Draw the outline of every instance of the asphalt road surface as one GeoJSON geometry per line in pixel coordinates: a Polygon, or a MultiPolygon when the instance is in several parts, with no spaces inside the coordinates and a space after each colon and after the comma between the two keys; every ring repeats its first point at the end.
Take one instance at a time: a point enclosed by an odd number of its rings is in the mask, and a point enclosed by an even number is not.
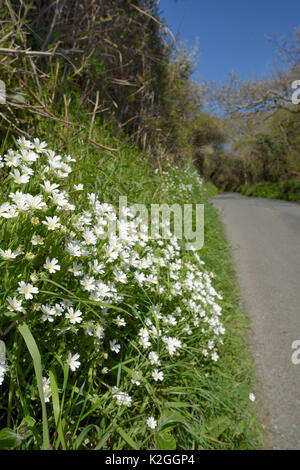
{"type": "Polygon", "coordinates": [[[300,205],[277,200],[250,198],[233,193],[223,193],[213,199],[213,204],[218,210],[225,227],[225,231],[232,250],[243,306],[252,323],[252,331],[250,335],[250,345],[256,365],[257,375],[257,383],[254,391],[265,426],[265,449],[300,449],[300,364],[293,364],[292,353],[297,361],[300,357],[300,205]],[[299,340],[298,351],[292,348],[292,342],[299,340]]]}

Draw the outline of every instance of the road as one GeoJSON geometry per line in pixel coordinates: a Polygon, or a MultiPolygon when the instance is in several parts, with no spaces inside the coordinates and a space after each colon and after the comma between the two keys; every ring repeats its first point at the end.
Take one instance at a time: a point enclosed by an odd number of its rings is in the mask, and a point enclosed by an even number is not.
{"type": "Polygon", "coordinates": [[[292,343],[296,340],[300,340],[300,205],[277,200],[250,198],[234,193],[223,193],[213,199],[213,204],[218,210],[224,225],[226,234],[232,250],[243,307],[251,321],[250,346],[256,365],[257,376],[256,393],[258,405],[266,427],[265,449],[300,449],[300,364],[294,364],[291,359],[293,354],[292,343]]]}

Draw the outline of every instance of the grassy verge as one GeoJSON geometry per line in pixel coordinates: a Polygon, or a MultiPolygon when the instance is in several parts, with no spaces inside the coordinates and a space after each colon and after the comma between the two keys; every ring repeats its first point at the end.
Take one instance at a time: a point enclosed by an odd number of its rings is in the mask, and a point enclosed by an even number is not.
{"type": "MultiPolygon", "coordinates": [[[[224,233],[222,224],[216,211],[208,200],[206,206],[206,221],[205,244],[201,254],[206,263],[206,267],[210,269],[215,273],[216,287],[223,297],[221,304],[223,309],[224,323],[226,327],[226,335],[224,339],[224,346],[223,355],[219,367],[215,369],[211,375],[211,387],[216,395],[215,405],[219,414],[224,416],[224,425],[225,429],[220,426],[222,432],[219,437],[222,436],[224,441],[229,443],[230,448],[246,449],[261,448],[263,440],[261,424],[258,419],[255,408],[249,400],[249,394],[254,378],[254,364],[246,342],[246,332],[249,327],[249,322],[239,302],[239,292],[230,252],[224,233]]],[[[217,417],[217,422],[223,420],[217,417]]]]}
{"type": "Polygon", "coordinates": [[[247,196],[266,198],[275,199],[280,199],[290,201],[300,201],[300,183],[296,181],[285,181],[287,182],[275,183],[258,183],[254,185],[245,185],[237,187],[235,190],[247,196]]]}
{"type": "Polygon", "coordinates": [[[71,136],[41,124],[38,137],[44,138],[53,152],[43,149],[36,143],[9,141],[13,150],[7,153],[8,141],[3,144],[2,186],[0,227],[2,280],[1,301],[1,417],[0,446],[7,448],[36,449],[50,447],[57,449],[250,449],[260,447],[260,433],[253,406],[249,399],[252,377],[252,363],[245,345],[245,317],[239,306],[234,274],[222,228],[208,197],[216,193],[212,185],[206,187],[192,167],[179,168],[166,161],[160,172],[135,148],[122,140],[113,139],[106,128],[96,126],[96,141],[117,148],[117,152],[101,151],[87,146],[83,135],[71,136]],[[119,196],[126,196],[128,206],[138,203],[150,208],[150,204],[205,204],[205,244],[198,254],[184,249],[179,240],[164,240],[158,233],[155,239],[139,232],[129,223],[127,236],[101,237],[101,229],[114,220],[120,221],[119,196]],[[21,173],[29,175],[21,180],[10,160],[14,160],[21,173]],[[45,180],[58,186],[49,190],[45,180]],[[56,218],[55,228],[48,224],[56,218]]]}

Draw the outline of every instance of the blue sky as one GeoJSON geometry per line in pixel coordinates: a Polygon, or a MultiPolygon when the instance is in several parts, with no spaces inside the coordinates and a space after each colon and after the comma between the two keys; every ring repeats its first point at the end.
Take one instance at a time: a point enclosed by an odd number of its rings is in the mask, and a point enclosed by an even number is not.
{"type": "Polygon", "coordinates": [[[198,60],[198,68],[194,75],[195,79],[223,80],[231,70],[236,72],[244,79],[262,75],[268,73],[276,56],[275,48],[266,40],[266,35],[270,37],[274,31],[280,36],[288,36],[295,26],[300,26],[300,0],[173,0],[160,0],[160,11],[167,20],[167,24],[175,35],[188,43],[189,47],[193,48],[196,43],[196,38],[199,37],[198,60]]]}

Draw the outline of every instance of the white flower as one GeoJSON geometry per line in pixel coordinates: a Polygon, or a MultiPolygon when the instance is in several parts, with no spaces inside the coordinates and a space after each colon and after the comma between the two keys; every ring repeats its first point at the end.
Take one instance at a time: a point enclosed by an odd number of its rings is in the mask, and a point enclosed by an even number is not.
{"type": "Polygon", "coordinates": [[[47,153],[48,157],[48,162],[51,168],[53,169],[57,169],[61,168],[62,164],[62,159],[60,155],[56,155],[54,151],[50,150],[49,149],[47,153]]]}
{"type": "Polygon", "coordinates": [[[163,381],[164,377],[163,372],[159,371],[156,369],[154,369],[153,373],[152,371],[152,376],[155,381],[163,381]]]}
{"type": "Polygon", "coordinates": [[[80,257],[82,254],[82,250],[78,242],[68,242],[66,246],[66,251],[72,256],[76,257],[80,257]]]}
{"type": "Polygon", "coordinates": [[[48,321],[52,323],[54,320],[55,315],[56,317],[56,313],[55,309],[48,304],[41,306],[41,311],[43,312],[42,319],[44,321],[48,321]]]}
{"type": "Polygon", "coordinates": [[[146,279],[145,274],[137,271],[134,274],[134,275],[138,283],[141,285],[145,282],[146,279]]]}
{"type": "Polygon", "coordinates": [[[127,279],[126,275],[123,271],[119,270],[115,270],[117,271],[114,271],[114,276],[115,282],[119,282],[125,284],[127,283],[127,279]]]}
{"type": "Polygon", "coordinates": [[[17,284],[19,284],[18,291],[19,293],[24,295],[26,300],[34,298],[32,294],[36,294],[39,292],[38,288],[33,286],[29,283],[27,284],[23,281],[21,281],[17,284]]]}
{"type": "Polygon", "coordinates": [[[46,403],[50,401],[51,393],[52,395],[50,384],[50,379],[45,377],[42,377],[43,392],[45,404],[46,403]]]}
{"type": "Polygon", "coordinates": [[[20,161],[19,156],[15,154],[12,150],[9,150],[7,154],[5,156],[4,154],[4,159],[8,167],[12,167],[12,166],[16,167],[18,166],[20,161]]]}
{"type": "Polygon", "coordinates": [[[66,155],[65,158],[66,161],[69,162],[76,162],[76,159],[71,157],[71,155],[66,155]]]}
{"type": "Polygon", "coordinates": [[[83,273],[82,268],[83,270],[83,266],[82,264],[78,264],[75,262],[74,261],[72,268],[69,268],[68,271],[72,273],[75,277],[81,276],[83,273]]]}
{"type": "Polygon", "coordinates": [[[78,310],[74,312],[74,309],[71,307],[70,307],[65,315],[66,318],[69,319],[71,324],[81,323],[82,319],[82,312],[79,310],[78,310]]]}
{"type": "Polygon", "coordinates": [[[61,225],[62,224],[58,221],[60,220],[59,217],[56,216],[52,217],[48,217],[47,215],[46,220],[47,221],[42,221],[42,225],[43,223],[46,227],[47,225],[48,230],[55,230],[55,229],[60,227],[61,225]]]}
{"type": "Polygon", "coordinates": [[[94,231],[89,230],[85,230],[83,234],[84,242],[88,245],[95,245],[97,241],[97,238],[93,232],[94,231]]]}
{"type": "Polygon", "coordinates": [[[118,315],[117,320],[116,318],[116,322],[117,326],[121,327],[125,327],[126,326],[126,322],[125,322],[124,318],[123,318],[118,315]]]}
{"type": "Polygon", "coordinates": [[[192,331],[189,325],[188,325],[184,327],[183,330],[185,332],[189,335],[192,335],[192,331]]]}
{"type": "Polygon", "coordinates": [[[98,281],[96,286],[95,288],[97,297],[101,299],[105,298],[106,297],[111,297],[111,288],[101,281],[98,281]]]}
{"type": "Polygon", "coordinates": [[[51,196],[50,197],[52,200],[53,204],[59,206],[59,207],[63,207],[68,205],[68,201],[66,198],[64,193],[62,192],[57,191],[53,191],[51,196]]]}
{"type": "Polygon", "coordinates": [[[17,300],[16,297],[11,298],[9,295],[7,298],[7,300],[9,304],[8,308],[10,311],[23,312],[24,310],[24,308],[22,306],[22,302],[21,300],[17,300]]]}
{"type": "Polygon", "coordinates": [[[20,171],[17,169],[14,170],[14,171],[10,173],[10,174],[14,180],[15,183],[18,184],[25,184],[29,182],[30,178],[31,177],[27,174],[20,174],[20,171]]]}
{"type": "Polygon", "coordinates": [[[55,272],[60,270],[60,265],[56,264],[58,263],[58,260],[55,258],[54,257],[51,261],[49,257],[47,257],[46,260],[45,264],[42,266],[51,273],[55,273],[55,272]]]}
{"type": "Polygon", "coordinates": [[[141,383],[140,380],[139,380],[136,378],[132,378],[131,381],[134,385],[139,386],[140,386],[141,383]]]}
{"type": "Polygon", "coordinates": [[[169,315],[163,319],[164,323],[169,324],[173,326],[176,326],[177,322],[176,318],[172,315],[169,315]]]}
{"type": "Polygon", "coordinates": [[[11,215],[11,211],[12,207],[7,201],[0,206],[0,217],[9,218],[13,217],[13,215],[11,215]]]}
{"type": "Polygon", "coordinates": [[[32,217],[31,219],[31,223],[34,225],[38,225],[39,223],[39,218],[37,217],[32,217]]]}
{"type": "Polygon", "coordinates": [[[181,341],[176,338],[172,337],[167,337],[165,336],[162,338],[164,342],[165,343],[170,356],[173,356],[176,351],[176,349],[181,347],[182,346],[181,341]]]}
{"type": "Polygon", "coordinates": [[[217,362],[219,358],[219,355],[215,352],[214,351],[211,355],[211,359],[215,362],[217,362]]]}
{"type": "Polygon", "coordinates": [[[29,208],[27,200],[27,198],[24,194],[23,196],[15,200],[15,210],[18,211],[27,211],[29,208]]]}
{"type": "Polygon", "coordinates": [[[34,150],[38,153],[45,153],[45,148],[47,147],[47,143],[43,141],[42,143],[38,138],[34,138],[33,140],[34,150]]]}
{"type": "Polygon", "coordinates": [[[32,149],[33,147],[33,146],[32,142],[28,140],[23,136],[17,139],[17,144],[19,145],[20,149],[32,149]]]}
{"type": "Polygon", "coordinates": [[[8,371],[8,368],[5,362],[6,361],[1,361],[0,364],[0,386],[3,382],[5,373],[8,371]]]}
{"type": "Polygon", "coordinates": [[[61,316],[64,310],[64,306],[57,303],[56,303],[54,307],[53,307],[55,312],[55,316],[61,316]]]}
{"type": "Polygon", "coordinates": [[[30,149],[22,149],[20,154],[19,155],[20,157],[23,161],[24,162],[30,165],[34,162],[39,158],[39,155],[32,150],[30,149]]]}
{"type": "Polygon", "coordinates": [[[33,272],[30,276],[30,280],[34,283],[36,283],[39,279],[38,274],[37,276],[36,272],[33,272]]]}
{"type": "Polygon", "coordinates": [[[151,365],[155,365],[155,364],[159,365],[160,361],[159,362],[159,357],[157,353],[153,351],[151,351],[148,355],[148,357],[150,361],[151,365]]]}
{"type": "Polygon", "coordinates": [[[95,281],[94,277],[84,276],[84,277],[80,282],[80,283],[83,287],[83,289],[89,292],[95,290],[95,281]]]}
{"type": "Polygon", "coordinates": [[[69,353],[67,360],[67,364],[68,364],[71,370],[71,371],[75,371],[79,367],[81,363],[78,360],[80,356],[77,352],[73,357],[71,353],[69,353]]]}
{"type": "Polygon", "coordinates": [[[113,397],[117,399],[117,401],[118,405],[122,405],[129,406],[132,404],[132,398],[125,392],[119,391],[118,387],[113,387],[112,391],[113,397]]]}
{"type": "Polygon", "coordinates": [[[250,393],[249,396],[249,400],[253,402],[257,399],[256,398],[254,394],[252,393],[250,393]]]}
{"type": "Polygon", "coordinates": [[[89,264],[93,272],[93,273],[98,274],[102,274],[104,273],[104,269],[102,269],[106,266],[103,264],[101,264],[97,261],[99,260],[94,260],[93,263],[89,262],[89,264]]]}
{"type": "Polygon", "coordinates": [[[124,394],[122,401],[122,404],[129,407],[132,403],[132,399],[128,394],[124,394]]]}
{"type": "Polygon", "coordinates": [[[9,196],[13,201],[13,202],[17,203],[17,202],[22,200],[26,201],[27,200],[27,196],[21,191],[17,191],[15,192],[11,192],[9,195],[9,196]]]}
{"type": "Polygon", "coordinates": [[[151,342],[150,342],[148,337],[140,337],[139,342],[140,345],[143,346],[144,349],[146,349],[151,346],[151,342]]]}
{"type": "Polygon", "coordinates": [[[23,172],[23,174],[26,174],[30,176],[34,174],[34,170],[32,168],[28,167],[25,165],[21,165],[21,169],[23,172]]]}
{"type": "Polygon", "coordinates": [[[15,259],[20,253],[19,251],[13,252],[12,253],[11,249],[4,250],[0,249],[0,255],[3,259],[8,260],[15,259]]]}
{"type": "Polygon", "coordinates": [[[58,187],[59,189],[59,185],[54,183],[53,184],[49,183],[51,182],[47,180],[42,184],[40,184],[40,185],[45,192],[49,194],[50,194],[56,190],[58,187]]]}
{"type": "Polygon", "coordinates": [[[43,238],[39,235],[37,234],[32,236],[31,243],[34,245],[43,245],[44,243],[44,238],[43,238]]]}
{"type": "Polygon", "coordinates": [[[112,351],[118,354],[120,350],[121,346],[116,341],[116,339],[111,340],[113,341],[109,341],[111,351],[112,351]]]}
{"type": "Polygon", "coordinates": [[[84,189],[83,184],[77,184],[79,185],[74,184],[74,190],[76,191],[80,191],[84,189]]]}
{"type": "Polygon", "coordinates": [[[27,252],[25,255],[25,259],[27,260],[31,260],[34,259],[35,255],[35,254],[31,252],[27,252]]]}
{"type": "Polygon", "coordinates": [[[157,422],[154,418],[154,416],[153,418],[152,416],[148,418],[146,422],[148,427],[151,429],[155,429],[157,426],[157,422]]]}
{"type": "Polygon", "coordinates": [[[99,325],[97,325],[95,331],[95,336],[99,339],[103,339],[105,336],[104,330],[103,326],[99,325]]]}
{"type": "Polygon", "coordinates": [[[138,335],[142,338],[147,338],[149,337],[149,333],[147,329],[145,328],[141,328],[139,331],[138,335]]]}
{"type": "Polygon", "coordinates": [[[29,194],[28,193],[26,198],[29,209],[34,210],[41,210],[47,207],[45,202],[43,200],[41,195],[33,196],[29,194]]]}

